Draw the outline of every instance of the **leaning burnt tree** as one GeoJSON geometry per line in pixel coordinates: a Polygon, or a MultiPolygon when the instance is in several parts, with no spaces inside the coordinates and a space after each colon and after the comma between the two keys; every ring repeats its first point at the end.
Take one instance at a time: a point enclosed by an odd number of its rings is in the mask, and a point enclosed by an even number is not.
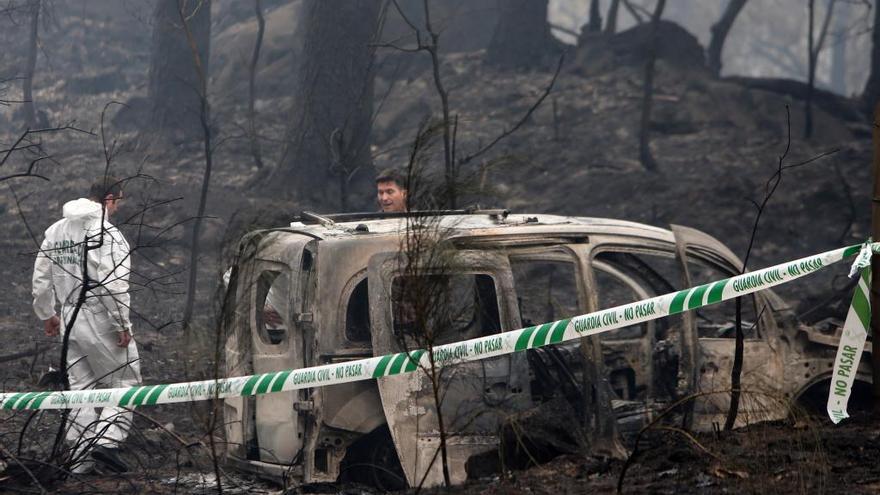
{"type": "Polygon", "coordinates": [[[552,35],[547,20],[548,0],[512,0],[501,3],[499,20],[487,50],[487,63],[506,68],[534,67],[543,65],[548,55],[556,56],[561,50],[561,46],[552,35]]]}
{"type": "Polygon", "coordinates": [[[200,119],[202,100],[200,93],[200,77],[193,60],[190,37],[198,49],[201,67],[207,74],[210,40],[211,0],[158,0],[153,11],[153,27],[148,89],[149,111],[149,123],[151,130],[164,134],[190,138],[199,136],[201,127],[200,119]],[[182,14],[190,34],[189,38],[181,20],[182,14]]]}
{"type": "Polygon", "coordinates": [[[608,35],[612,35],[616,33],[618,13],[619,12],[620,0],[611,0],[608,10],[605,28],[604,29],[604,34],[608,35]]]}
{"type": "Polygon", "coordinates": [[[278,166],[261,184],[261,189],[275,196],[293,199],[303,206],[344,211],[353,208],[363,209],[369,204],[367,199],[372,171],[370,140],[372,121],[374,67],[374,39],[378,31],[380,0],[306,0],[300,22],[304,23],[304,38],[303,59],[293,87],[294,101],[284,152],[278,166]]]}
{"type": "Polygon", "coordinates": [[[645,50],[647,54],[644,71],[643,92],[639,136],[639,155],[640,161],[645,170],[651,172],[657,172],[657,164],[650,150],[650,129],[654,84],[655,66],[656,62],[659,24],[665,6],[666,0],[657,0],[651,20],[651,27],[645,50]]]}
{"type": "Polygon", "coordinates": [[[723,46],[737,16],[745,5],[747,0],[729,0],[722,16],[711,28],[711,36],[710,43],[707,50],[707,64],[715,76],[720,76],[722,65],[722,58],[723,46]]]}

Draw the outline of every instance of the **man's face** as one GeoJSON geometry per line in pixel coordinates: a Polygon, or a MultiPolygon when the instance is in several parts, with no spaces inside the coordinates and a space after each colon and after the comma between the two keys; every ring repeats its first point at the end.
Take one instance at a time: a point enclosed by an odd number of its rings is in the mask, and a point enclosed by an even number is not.
{"type": "Polygon", "coordinates": [[[117,197],[112,194],[108,194],[105,198],[104,202],[106,214],[108,218],[112,216],[117,210],[120,202],[123,198],[123,194],[121,192],[117,197]]]}
{"type": "Polygon", "coordinates": [[[377,182],[377,200],[382,212],[406,212],[406,190],[401,187],[394,181],[385,181],[383,182],[377,182]]]}

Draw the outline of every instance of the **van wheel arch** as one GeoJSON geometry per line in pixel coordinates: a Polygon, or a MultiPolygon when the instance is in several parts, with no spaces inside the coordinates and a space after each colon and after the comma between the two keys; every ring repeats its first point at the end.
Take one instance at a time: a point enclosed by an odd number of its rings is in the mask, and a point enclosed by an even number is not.
{"type": "MultiPolygon", "coordinates": [[[[798,408],[810,414],[825,415],[828,395],[831,384],[831,375],[827,374],[813,380],[802,388],[794,397],[792,404],[798,408]]],[[[873,395],[873,390],[870,377],[859,374],[854,382],[847,409],[850,413],[870,411],[872,407],[873,395]]]]}
{"type": "Polygon", "coordinates": [[[340,465],[340,474],[337,481],[363,483],[384,491],[393,491],[407,488],[407,482],[387,422],[359,438],[348,446],[345,457],[340,465]]]}

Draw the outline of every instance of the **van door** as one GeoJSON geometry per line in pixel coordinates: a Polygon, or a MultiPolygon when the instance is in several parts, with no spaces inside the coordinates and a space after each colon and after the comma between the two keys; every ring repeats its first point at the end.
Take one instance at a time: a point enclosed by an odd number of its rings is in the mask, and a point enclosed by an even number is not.
{"type": "MultiPolygon", "coordinates": [[[[384,411],[400,461],[410,486],[435,486],[443,483],[440,443],[441,424],[446,437],[446,446],[451,483],[461,483],[467,478],[465,464],[471,456],[497,448],[499,424],[507,414],[530,407],[530,396],[527,357],[524,352],[487,360],[456,365],[437,370],[426,367],[407,374],[380,378],[378,383],[384,411]],[[438,415],[435,399],[441,401],[438,415]]],[[[434,263],[406,263],[395,253],[380,254],[371,258],[368,269],[373,351],[377,355],[416,350],[513,329],[516,306],[510,295],[514,294],[510,263],[502,254],[476,251],[456,251],[432,258],[434,263]]],[[[399,368],[407,363],[388,363],[399,368]]]]}
{"type": "MultiPolygon", "coordinates": [[[[617,383],[615,370],[607,368],[604,363],[609,351],[597,336],[526,351],[535,377],[532,383],[532,393],[536,401],[546,401],[559,394],[566,398],[583,424],[583,439],[593,454],[625,458],[626,452],[620,441],[612,403],[613,397],[612,384],[617,383]]],[[[509,255],[515,286],[520,328],[551,322],[599,310],[584,267],[583,245],[560,245],[510,248],[509,255]]]]}
{"type": "MultiPolygon", "coordinates": [[[[290,297],[294,290],[290,267],[278,263],[260,260],[256,266],[255,286],[251,292],[250,317],[254,370],[256,374],[303,367],[302,353],[299,348],[291,318],[290,297]]],[[[259,460],[270,463],[285,464],[291,463],[302,444],[301,420],[292,405],[299,390],[280,393],[257,395],[255,399],[256,435],[259,448],[259,460]]],[[[258,392],[269,390],[272,384],[260,382],[254,385],[258,392]]]]}
{"type": "MultiPolygon", "coordinates": [[[[304,248],[311,238],[273,231],[264,238],[253,260],[241,264],[236,290],[237,294],[236,330],[227,343],[227,363],[232,356],[236,361],[234,371],[247,371],[250,375],[304,367],[307,348],[300,321],[308,295],[308,279],[313,264],[311,252],[304,248]]],[[[233,438],[243,442],[245,458],[275,464],[292,464],[300,452],[304,441],[304,416],[294,406],[307,391],[300,390],[228,399],[226,408],[227,420],[238,418],[241,422],[240,428],[231,427],[233,438]]],[[[263,381],[250,384],[257,392],[265,392],[280,386],[286,376],[282,375],[273,382],[263,381]]]]}
{"type": "MultiPolygon", "coordinates": [[[[611,378],[614,390],[619,400],[641,402],[651,409],[660,408],[692,393],[694,389],[694,379],[688,364],[696,352],[693,320],[687,312],[624,327],[602,334],[602,345],[605,352],[605,367],[611,378]]],[[[586,256],[589,261],[586,273],[590,297],[595,298],[594,307],[607,308],[643,300],[685,288],[686,280],[671,243],[649,243],[637,238],[625,239],[615,236],[597,236],[592,237],[586,256]]],[[[637,429],[641,427],[636,422],[626,426],[637,429]]]]}
{"type": "MultiPolygon", "coordinates": [[[[783,361],[781,353],[771,344],[778,334],[768,296],[761,292],[742,297],[742,326],[745,338],[744,342],[740,406],[735,426],[782,418],[786,413],[782,393],[783,361]]],[[[695,402],[693,424],[694,429],[705,430],[725,423],[730,403],[731,376],[735,347],[735,299],[693,310],[697,333],[696,390],[700,395],[695,402]]],[[[710,236],[690,228],[672,225],[675,236],[677,256],[686,275],[690,287],[705,284],[738,275],[743,263],[724,245],[710,236]]]]}

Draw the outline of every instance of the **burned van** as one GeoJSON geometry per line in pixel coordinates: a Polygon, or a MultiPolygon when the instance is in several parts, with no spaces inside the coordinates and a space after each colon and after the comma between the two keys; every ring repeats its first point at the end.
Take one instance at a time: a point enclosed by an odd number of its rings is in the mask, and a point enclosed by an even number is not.
{"type": "MultiPolygon", "coordinates": [[[[226,296],[226,370],[228,377],[344,362],[417,348],[419,326],[430,320],[418,317],[428,287],[443,287],[443,296],[428,300],[429,311],[446,315],[433,336],[436,345],[508,331],[644,299],[740,274],[741,261],[719,241],[694,229],[674,225],[670,230],[613,219],[513,214],[501,210],[399,214],[319,215],[306,213],[287,227],[253,232],[242,238],[226,296]]],[[[540,349],[464,364],[445,371],[442,380],[424,371],[334,386],[225,399],[227,460],[238,467],[293,484],[335,481],[357,472],[382,484],[436,485],[443,481],[439,458],[441,421],[445,432],[449,474],[454,483],[466,479],[469,458],[498,448],[500,425],[511,416],[532,410],[559,392],[559,376],[575,382],[585,376],[574,363],[583,354],[577,344],[560,344],[546,351],[540,349]]],[[[620,425],[644,421],[673,401],[694,393],[699,395],[683,419],[693,429],[708,429],[725,419],[734,347],[734,305],[731,301],[601,334],[602,372],[620,425]]],[[[742,377],[743,399],[737,424],[783,418],[789,402],[830,378],[839,329],[819,331],[798,324],[790,307],[769,289],[744,297],[745,360],[742,377]]],[[[868,369],[862,366],[858,379],[870,382],[868,369]]]]}

